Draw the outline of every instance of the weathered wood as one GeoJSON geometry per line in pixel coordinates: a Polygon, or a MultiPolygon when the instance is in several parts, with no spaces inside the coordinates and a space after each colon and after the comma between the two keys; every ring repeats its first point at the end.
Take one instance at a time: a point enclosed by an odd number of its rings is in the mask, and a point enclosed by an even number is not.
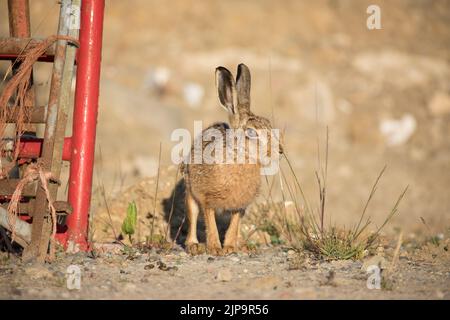
{"type": "MultiPolygon", "coordinates": [[[[72,206],[67,202],[65,201],[55,201],[54,200],[53,205],[54,206],[58,216],[65,216],[73,212],[72,206]]],[[[23,202],[19,203],[18,208],[18,213],[21,214],[26,214],[30,216],[32,216],[34,210],[35,202],[33,199],[27,202],[23,202]]],[[[7,209],[9,203],[5,203],[0,206],[4,208],[5,209],[7,209]]]]}
{"type": "MultiPolygon", "coordinates": [[[[11,196],[14,192],[15,191],[20,180],[18,179],[3,179],[5,180],[0,180],[0,196],[11,196]]],[[[33,182],[24,187],[23,191],[22,192],[22,196],[27,197],[35,197],[36,195],[36,191],[37,183],[33,182]]]]}
{"type": "MultiPolygon", "coordinates": [[[[62,161],[62,144],[65,130],[61,130],[61,125],[57,121],[61,119],[58,114],[65,68],[65,63],[75,63],[66,61],[66,55],[67,41],[63,40],[58,40],[56,45],[48,104],[43,146],[40,160],[44,170],[49,171],[57,178],[59,177],[59,170],[62,161]],[[54,141],[59,141],[56,145],[54,141]],[[58,151],[60,147],[61,151],[58,151]]],[[[41,187],[37,189],[35,210],[33,214],[32,233],[31,242],[27,249],[23,251],[22,260],[27,261],[36,259],[40,263],[44,262],[48,252],[48,247],[50,239],[52,227],[52,221],[47,208],[47,197],[44,189],[41,187]]],[[[58,30],[58,35],[68,35],[70,30],[68,30],[70,15],[66,14],[72,2],[68,0],[61,1],[60,16],[58,30]]],[[[57,185],[49,185],[50,196],[54,199],[56,198],[57,189],[57,185]]]]}

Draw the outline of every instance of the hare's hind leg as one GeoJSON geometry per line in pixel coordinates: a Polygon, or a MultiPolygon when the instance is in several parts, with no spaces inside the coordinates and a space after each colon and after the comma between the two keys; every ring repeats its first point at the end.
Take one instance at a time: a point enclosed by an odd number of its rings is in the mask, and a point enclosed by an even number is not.
{"type": "Polygon", "coordinates": [[[222,249],[221,245],[218,231],[215,219],[215,210],[211,208],[204,208],[205,223],[206,229],[206,238],[207,252],[214,255],[222,255],[222,249]]]}
{"type": "Polygon", "coordinates": [[[192,196],[189,191],[186,191],[186,206],[188,222],[188,234],[185,243],[186,249],[189,253],[194,254],[198,254],[200,250],[199,243],[197,236],[197,223],[199,211],[199,208],[197,203],[192,196]]]}
{"type": "Polygon", "coordinates": [[[240,227],[240,220],[242,213],[239,211],[235,211],[237,212],[233,212],[231,217],[229,226],[225,235],[224,244],[224,252],[225,254],[230,253],[237,251],[238,247],[238,239],[240,227]]]}

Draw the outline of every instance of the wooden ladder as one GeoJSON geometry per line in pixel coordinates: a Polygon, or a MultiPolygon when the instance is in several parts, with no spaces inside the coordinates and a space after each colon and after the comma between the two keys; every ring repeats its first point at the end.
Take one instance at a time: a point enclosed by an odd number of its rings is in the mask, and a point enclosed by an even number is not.
{"type": "MultiPolygon", "coordinates": [[[[44,137],[40,139],[34,134],[22,136],[14,148],[19,148],[19,158],[16,165],[26,166],[27,161],[39,162],[45,172],[51,172],[52,176],[59,179],[65,150],[69,149],[64,144],[64,140],[71,95],[71,89],[77,48],[73,43],[66,40],[57,40],[55,44],[48,48],[38,61],[53,62],[50,91],[47,106],[35,106],[35,89],[31,81],[24,101],[26,105],[18,107],[30,108],[28,123],[35,124],[45,124],[44,137]]],[[[27,239],[17,238],[17,242],[24,248],[22,256],[24,261],[35,260],[43,262],[47,257],[52,229],[52,221],[48,208],[47,197],[40,181],[29,185],[23,190],[22,197],[19,207],[19,213],[22,219],[31,222],[31,237],[27,239]]],[[[45,41],[31,38],[30,29],[29,6],[28,0],[8,0],[8,7],[11,38],[0,39],[0,58],[13,60],[13,75],[16,71],[21,61],[16,59],[24,56],[29,49],[45,41]]],[[[80,0],[61,0],[58,30],[57,36],[68,36],[74,39],[78,39],[77,15],[73,13],[80,9],[80,0]]],[[[9,201],[19,182],[22,177],[0,180],[0,204],[3,209],[7,209],[9,201]]],[[[66,215],[71,213],[71,205],[66,201],[55,201],[54,206],[59,215],[66,215]]],[[[57,200],[58,184],[49,182],[48,187],[51,199],[57,200]]],[[[7,123],[16,123],[18,112],[10,112],[12,116],[7,119],[7,123]]],[[[10,106],[0,106],[4,108],[10,106]]],[[[33,129],[32,125],[28,127],[33,129]]]]}

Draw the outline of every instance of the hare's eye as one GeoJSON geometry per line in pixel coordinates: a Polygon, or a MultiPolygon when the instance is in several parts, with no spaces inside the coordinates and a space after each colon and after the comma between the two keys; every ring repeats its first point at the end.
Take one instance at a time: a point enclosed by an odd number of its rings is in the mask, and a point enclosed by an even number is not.
{"type": "Polygon", "coordinates": [[[248,138],[253,139],[258,137],[257,131],[255,129],[251,128],[247,128],[245,132],[245,133],[248,138]]]}

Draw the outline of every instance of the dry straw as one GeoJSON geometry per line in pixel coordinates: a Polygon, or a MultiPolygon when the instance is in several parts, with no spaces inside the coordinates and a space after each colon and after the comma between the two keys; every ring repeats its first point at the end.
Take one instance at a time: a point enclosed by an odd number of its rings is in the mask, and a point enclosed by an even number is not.
{"type": "MultiPolygon", "coordinates": [[[[52,35],[47,38],[37,45],[23,51],[14,63],[20,62],[20,65],[16,72],[6,84],[0,97],[0,138],[4,137],[6,127],[7,119],[11,117],[15,112],[16,122],[16,145],[18,144],[24,127],[30,120],[30,109],[25,104],[25,100],[28,89],[30,85],[30,80],[33,66],[40,56],[42,56],[49,47],[59,40],[65,40],[78,45],[79,41],[72,37],[59,35],[52,35]],[[8,103],[15,94],[11,107],[8,103]]],[[[19,148],[15,148],[12,163],[17,159],[19,148]]],[[[6,176],[8,171],[12,168],[1,168],[3,177],[6,176]]],[[[3,139],[1,139],[0,146],[3,150],[3,139]]],[[[1,40],[0,43],[1,48],[1,40]]]]}

